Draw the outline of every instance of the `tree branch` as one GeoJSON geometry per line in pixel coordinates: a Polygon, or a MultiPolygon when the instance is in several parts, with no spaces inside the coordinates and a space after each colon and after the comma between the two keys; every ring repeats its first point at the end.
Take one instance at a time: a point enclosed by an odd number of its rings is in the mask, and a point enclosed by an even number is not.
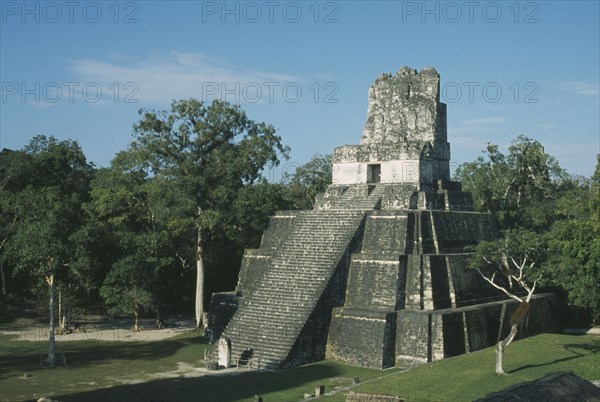
{"type": "Polygon", "coordinates": [[[494,281],[495,275],[495,273],[493,274],[491,279],[486,277],[479,269],[478,271],[484,280],[485,280],[489,283],[494,287],[500,290],[505,293],[508,297],[512,298],[520,302],[522,301],[522,299],[515,295],[511,293],[507,290],[501,286],[497,285],[494,281]]]}

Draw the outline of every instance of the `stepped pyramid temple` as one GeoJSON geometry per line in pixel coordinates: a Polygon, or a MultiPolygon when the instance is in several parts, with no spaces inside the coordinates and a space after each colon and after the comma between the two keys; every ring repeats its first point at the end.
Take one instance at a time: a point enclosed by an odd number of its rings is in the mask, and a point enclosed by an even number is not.
{"type": "MultiPolygon", "coordinates": [[[[359,145],[338,146],[334,151],[332,184],[319,196],[314,211],[279,211],[271,218],[259,248],[245,251],[235,292],[214,294],[211,301],[208,334],[213,342],[219,341],[219,365],[254,364],[267,368],[286,368],[326,359],[371,368],[414,365],[474,351],[497,344],[502,304],[506,305],[503,338],[508,332],[508,319],[517,305],[488,284],[474,271],[467,270],[465,247],[498,237],[498,232],[492,215],[473,212],[471,195],[462,191],[461,183],[450,180],[450,147],[447,141],[446,105],[440,102],[440,75],[431,67],[419,72],[403,66],[395,75],[382,74],[370,88],[367,120],[359,145]]],[[[528,319],[520,334],[530,335],[554,328],[552,295],[539,295],[532,300],[528,319]]]]}

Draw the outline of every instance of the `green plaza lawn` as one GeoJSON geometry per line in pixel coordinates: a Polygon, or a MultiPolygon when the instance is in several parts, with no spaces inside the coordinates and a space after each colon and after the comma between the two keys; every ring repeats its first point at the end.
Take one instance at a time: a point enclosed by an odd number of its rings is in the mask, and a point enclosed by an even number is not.
{"type": "Polygon", "coordinates": [[[204,376],[200,369],[205,349],[209,348],[196,334],[188,333],[173,338],[151,342],[70,341],[58,343],[57,350],[66,354],[67,364],[50,367],[39,364],[41,354],[46,352],[47,342],[18,341],[13,335],[0,337],[0,401],[11,401],[35,400],[43,395],[63,402],[72,401],[252,401],[255,395],[261,395],[265,402],[297,401],[303,399],[303,393],[312,393],[317,385],[324,384],[327,392],[337,390],[336,394],[318,399],[325,401],[344,401],[349,391],[398,395],[409,401],[467,401],[504,388],[512,384],[539,378],[552,371],[571,371],[588,380],[600,380],[600,337],[596,335],[582,335],[544,334],[517,341],[509,346],[505,359],[505,369],[510,375],[498,377],[494,373],[494,349],[490,348],[470,354],[447,359],[409,370],[398,368],[383,371],[357,368],[330,362],[321,362],[281,372],[234,370],[216,375],[204,376]],[[361,383],[352,388],[353,377],[359,377],[361,383]]]}

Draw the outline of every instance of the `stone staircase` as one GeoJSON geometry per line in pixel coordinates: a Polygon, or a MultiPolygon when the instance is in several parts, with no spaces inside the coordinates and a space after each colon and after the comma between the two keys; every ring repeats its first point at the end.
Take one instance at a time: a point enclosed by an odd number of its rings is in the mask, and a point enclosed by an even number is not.
{"type": "MultiPolygon", "coordinates": [[[[243,361],[249,358],[259,359],[261,367],[278,368],[285,366],[286,361],[294,360],[294,356],[290,356],[294,346],[304,327],[311,324],[310,320],[315,320],[315,311],[319,311],[317,304],[323,302],[324,292],[341,261],[348,256],[348,251],[364,217],[364,212],[354,211],[328,211],[308,211],[296,212],[293,220],[293,230],[287,230],[278,247],[274,248],[272,242],[265,244],[269,258],[269,264],[260,282],[255,288],[247,290],[242,299],[238,310],[227,326],[223,335],[231,340],[231,359],[239,358],[243,361]]],[[[331,315],[331,311],[325,311],[327,321],[331,315]]],[[[322,339],[323,348],[327,339],[322,339]]]]}
{"type": "Polygon", "coordinates": [[[368,210],[379,209],[381,204],[381,199],[384,193],[385,185],[363,184],[357,184],[353,185],[332,185],[328,187],[326,191],[318,196],[316,209],[321,210],[368,210]]]}

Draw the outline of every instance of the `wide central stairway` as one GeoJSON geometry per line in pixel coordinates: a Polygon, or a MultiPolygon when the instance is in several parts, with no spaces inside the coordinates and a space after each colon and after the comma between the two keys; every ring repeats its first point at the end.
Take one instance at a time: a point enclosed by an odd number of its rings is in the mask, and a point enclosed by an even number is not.
{"type": "Polygon", "coordinates": [[[305,361],[308,353],[314,360],[315,348],[321,346],[323,355],[332,308],[343,304],[337,295],[343,294],[338,287],[345,287],[347,273],[345,267],[352,251],[364,220],[365,212],[357,210],[315,210],[311,211],[282,211],[272,217],[269,227],[265,232],[259,249],[247,250],[244,258],[237,291],[241,295],[239,307],[222,335],[230,340],[232,361],[246,362],[250,358],[260,362],[260,367],[281,368],[296,365],[305,361]]]}

